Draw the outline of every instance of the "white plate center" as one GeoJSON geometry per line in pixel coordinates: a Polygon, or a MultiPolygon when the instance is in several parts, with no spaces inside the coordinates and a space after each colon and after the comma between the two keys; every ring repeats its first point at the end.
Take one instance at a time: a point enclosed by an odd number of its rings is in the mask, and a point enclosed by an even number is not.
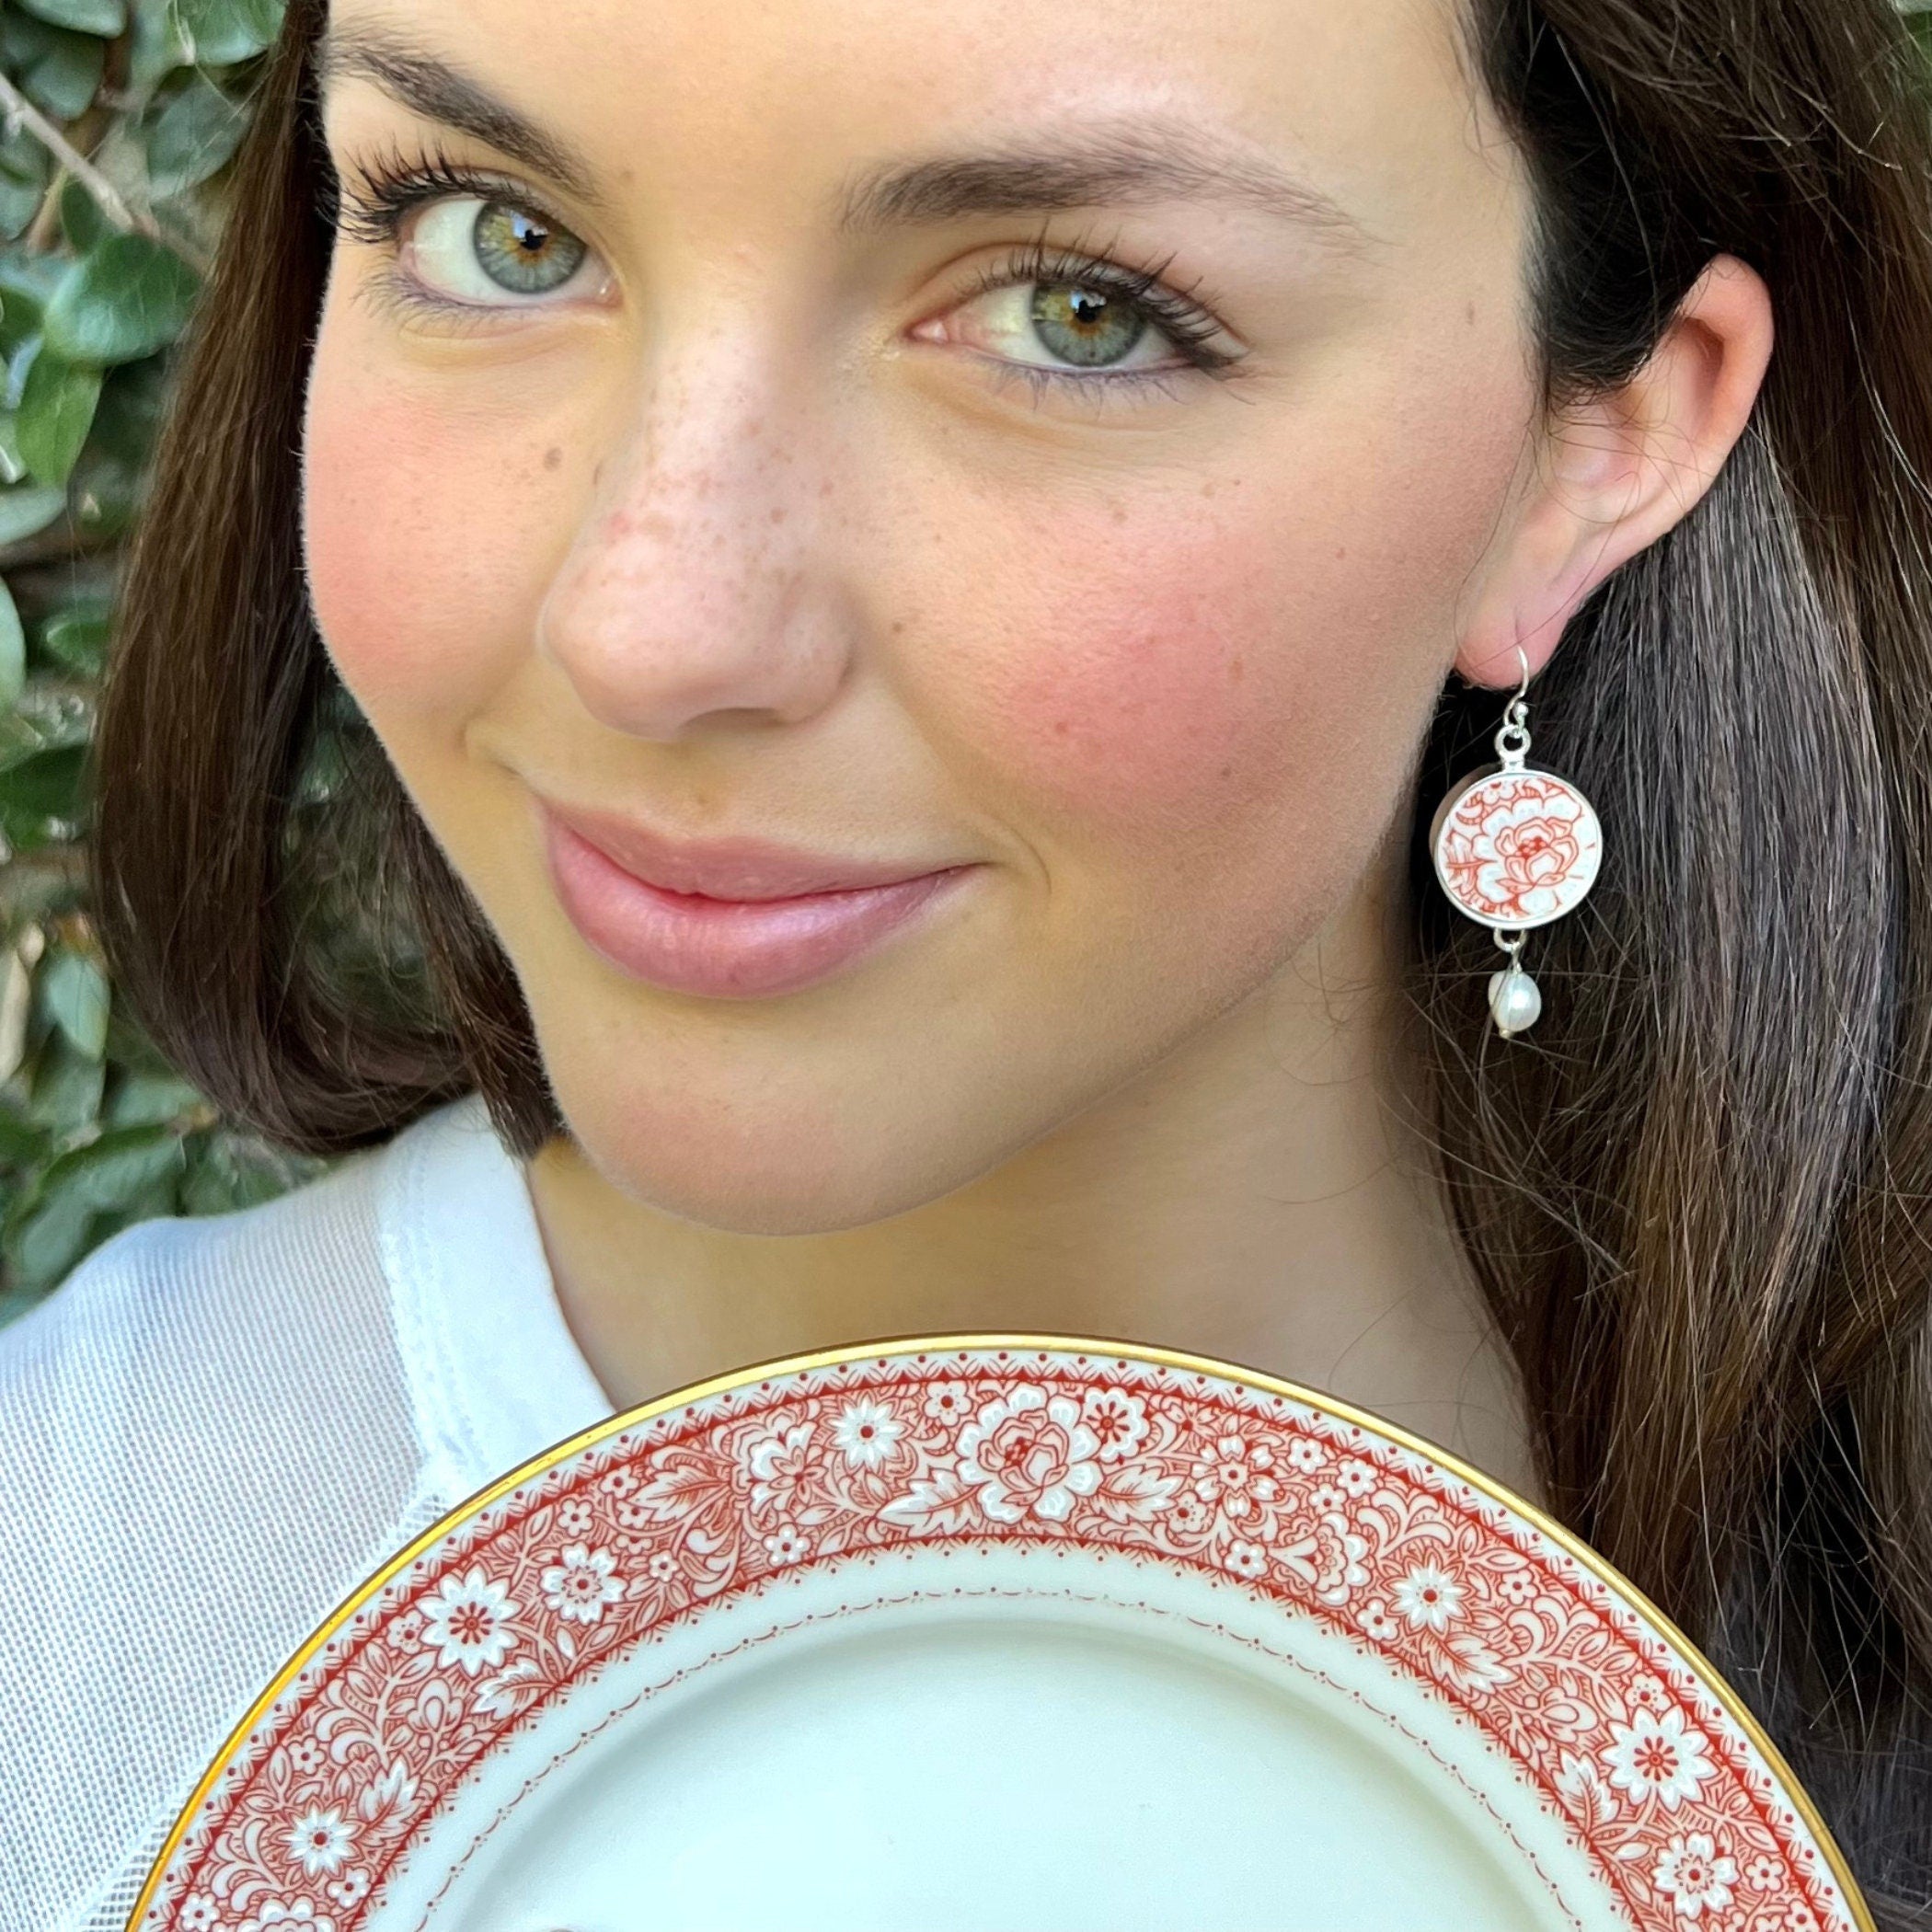
{"type": "Polygon", "coordinates": [[[1295,1928],[1295,1932],[1537,1932],[1572,1923],[1460,1788],[1430,1788],[1374,1719],[1184,1644],[1044,1616],[989,1616],[965,1604],[893,1630],[835,1626],[822,1638],[753,1649],[699,1671],[552,1770],[491,1833],[431,1918],[437,1932],[638,1932],[974,1927],[1295,1928]]]}

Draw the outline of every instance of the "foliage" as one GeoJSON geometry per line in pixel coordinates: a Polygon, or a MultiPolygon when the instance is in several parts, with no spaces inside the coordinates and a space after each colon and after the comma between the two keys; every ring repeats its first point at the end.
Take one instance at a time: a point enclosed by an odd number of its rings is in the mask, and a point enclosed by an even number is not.
{"type": "Polygon", "coordinates": [[[81,855],[89,815],[83,769],[121,541],[143,500],[146,466],[176,339],[190,313],[221,226],[226,178],[267,48],[279,29],[282,0],[0,0],[0,1322],[25,1310],[112,1232],[147,1216],[215,1213],[272,1197],[326,1170],[329,1163],[291,1156],[225,1123],[204,1097],[175,1075],[114,999],[88,920],[81,855]]]}

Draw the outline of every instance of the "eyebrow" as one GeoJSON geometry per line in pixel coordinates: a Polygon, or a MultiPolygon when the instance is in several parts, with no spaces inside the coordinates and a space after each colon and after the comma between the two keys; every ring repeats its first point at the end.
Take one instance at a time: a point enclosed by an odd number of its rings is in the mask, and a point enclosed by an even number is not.
{"type": "Polygon", "coordinates": [[[468,134],[558,183],[587,205],[603,208],[605,201],[595,186],[593,168],[578,150],[489,91],[470,75],[393,29],[370,24],[336,25],[333,18],[316,47],[315,75],[319,90],[340,79],[358,77],[371,81],[399,104],[427,119],[468,134]]]}
{"type": "Polygon", "coordinates": [[[1073,132],[1042,142],[1029,139],[990,152],[877,165],[853,179],[843,194],[834,224],[839,233],[861,235],[889,226],[937,224],[979,215],[1177,201],[1222,202],[1253,209],[1275,219],[1315,230],[1322,238],[1351,253],[1377,240],[1358,218],[1330,196],[1272,160],[1171,116],[1087,116],[1073,132]]]}
{"type": "MultiPolygon", "coordinates": [[[[879,162],[850,177],[834,197],[831,213],[834,233],[857,236],[998,214],[1176,201],[1215,201],[1250,209],[1306,230],[1344,252],[1359,253],[1379,241],[1348,208],[1271,159],[1170,115],[1089,116],[1073,132],[1043,140],[1018,140],[984,152],[879,162]]],[[[330,22],[316,48],[316,73],[319,87],[351,75],[368,79],[407,109],[466,133],[541,173],[592,207],[608,206],[595,184],[595,170],[579,150],[497,96],[469,75],[390,28],[330,22]]]]}

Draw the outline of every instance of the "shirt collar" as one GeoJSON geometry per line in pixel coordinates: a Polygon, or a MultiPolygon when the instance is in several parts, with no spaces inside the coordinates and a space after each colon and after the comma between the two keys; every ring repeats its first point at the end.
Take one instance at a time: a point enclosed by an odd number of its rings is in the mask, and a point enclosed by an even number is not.
{"type": "Polygon", "coordinates": [[[377,1199],[381,1251],[394,1297],[398,1340],[426,1453],[450,1501],[462,1500],[546,1449],[613,1414],[614,1409],[564,1321],[523,1167],[499,1139],[481,1094],[473,1092],[427,1113],[398,1134],[385,1151],[377,1199]]]}

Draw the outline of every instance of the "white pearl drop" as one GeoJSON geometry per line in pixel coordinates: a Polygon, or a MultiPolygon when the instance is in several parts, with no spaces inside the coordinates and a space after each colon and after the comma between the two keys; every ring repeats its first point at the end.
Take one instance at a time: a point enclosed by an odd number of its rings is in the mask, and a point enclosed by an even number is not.
{"type": "Polygon", "coordinates": [[[1500,1032],[1506,1037],[1525,1030],[1539,1018],[1542,1008],[1541,991],[1530,974],[1516,967],[1491,974],[1489,983],[1489,1003],[1500,1032]]]}

